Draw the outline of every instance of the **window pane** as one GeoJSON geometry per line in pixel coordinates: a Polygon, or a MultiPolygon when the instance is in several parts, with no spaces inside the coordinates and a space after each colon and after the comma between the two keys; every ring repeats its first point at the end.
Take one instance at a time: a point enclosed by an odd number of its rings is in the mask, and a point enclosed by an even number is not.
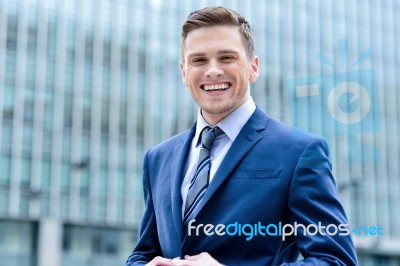
{"type": "Polygon", "coordinates": [[[0,157],[0,184],[8,184],[10,179],[10,162],[11,164],[10,156],[1,154],[0,157]]]}

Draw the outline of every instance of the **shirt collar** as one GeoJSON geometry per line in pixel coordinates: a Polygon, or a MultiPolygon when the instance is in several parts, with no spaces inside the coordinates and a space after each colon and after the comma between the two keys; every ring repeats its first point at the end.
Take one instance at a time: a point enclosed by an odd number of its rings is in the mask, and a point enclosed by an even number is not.
{"type": "MultiPolygon", "coordinates": [[[[256,108],[256,106],[251,96],[249,99],[235,110],[227,116],[216,125],[217,126],[222,129],[232,142],[236,139],[241,130],[246,123],[254,112],[256,108]]],[[[200,134],[205,127],[213,127],[207,123],[203,117],[201,113],[201,108],[198,111],[196,127],[196,131],[194,139],[195,139],[196,147],[199,143],[199,138],[200,134]]]]}

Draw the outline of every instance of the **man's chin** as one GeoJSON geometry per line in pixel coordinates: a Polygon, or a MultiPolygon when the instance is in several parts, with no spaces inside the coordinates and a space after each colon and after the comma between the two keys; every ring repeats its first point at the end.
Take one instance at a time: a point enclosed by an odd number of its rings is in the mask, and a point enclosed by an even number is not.
{"type": "Polygon", "coordinates": [[[205,106],[203,107],[201,107],[201,109],[202,111],[207,113],[211,115],[223,115],[223,114],[231,112],[232,109],[233,111],[233,108],[227,106],[219,107],[211,106],[213,107],[205,106]]]}

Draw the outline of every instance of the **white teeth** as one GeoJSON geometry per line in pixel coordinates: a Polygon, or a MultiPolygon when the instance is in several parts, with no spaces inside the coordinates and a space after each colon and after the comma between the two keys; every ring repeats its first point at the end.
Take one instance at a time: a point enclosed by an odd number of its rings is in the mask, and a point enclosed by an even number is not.
{"type": "Polygon", "coordinates": [[[203,87],[206,91],[217,90],[227,89],[229,87],[229,83],[224,83],[220,84],[216,84],[208,85],[204,85],[203,87]]]}

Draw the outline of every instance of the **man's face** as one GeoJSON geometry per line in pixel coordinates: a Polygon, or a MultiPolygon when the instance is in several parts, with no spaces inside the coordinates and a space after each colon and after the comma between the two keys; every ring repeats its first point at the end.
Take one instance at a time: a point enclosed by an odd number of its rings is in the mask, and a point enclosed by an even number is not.
{"type": "Polygon", "coordinates": [[[238,27],[234,26],[214,26],[197,29],[192,31],[188,34],[183,47],[184,51],[184,62],[180,63],[183,81],[190,91],[193,98],[202,110],[202,114],[208,123],[213,124],[217,123],[245,102],[249,97],[249,83],[257,81],[258,75],[258,57],[248,59],[238,27]]]}

